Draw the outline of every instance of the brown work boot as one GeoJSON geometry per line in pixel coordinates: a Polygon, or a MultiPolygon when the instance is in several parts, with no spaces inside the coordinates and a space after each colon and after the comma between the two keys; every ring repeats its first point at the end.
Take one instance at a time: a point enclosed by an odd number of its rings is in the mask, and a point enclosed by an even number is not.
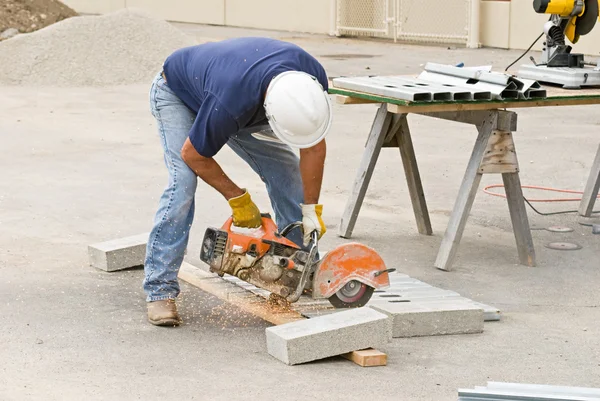
{"type": "Polygon", "coordinates": [[[151,324],[159,326],[177,326],[182,322],[178,314],[176,304],[174,299],[168,299],[166,300],[162,300],[150,302],[147,303],[148,315],[148,319],[151,324]]]}

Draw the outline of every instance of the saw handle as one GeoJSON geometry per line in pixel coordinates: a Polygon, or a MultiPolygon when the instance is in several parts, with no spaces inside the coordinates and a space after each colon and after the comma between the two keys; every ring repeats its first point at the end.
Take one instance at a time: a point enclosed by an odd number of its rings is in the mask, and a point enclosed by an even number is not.
{"type": "Polygon", "coordinates": [[[280,234],[285,237],[289,234],[289,232],[295,228],[300,227],[302,227],[302,222],[295,222],[288,225],[282,230],[280,234]]]}
{"type": "MultiPolygon", "coordinates": [[[[256,230],[261,229],[267,234],[274,236],[277,232],[278,228],[271,218],[270,214],[264,213],[261,216],[261,227],[256,230]]],[[[222,227],[222,230],[229,232],[232,232],[232,226],[234,226],[233,222],[233,218],[231,215],[227,220],[222,227]]]]}

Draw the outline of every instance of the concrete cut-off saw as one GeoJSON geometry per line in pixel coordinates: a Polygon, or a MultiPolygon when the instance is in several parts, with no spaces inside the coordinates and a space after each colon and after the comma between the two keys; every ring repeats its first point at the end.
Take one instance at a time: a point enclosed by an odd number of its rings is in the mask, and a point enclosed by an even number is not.
{"type": "Polygon", "coordinates": [[[315,299],[327,298],[334,307],[339,308],[361,307],[367,303],[375,290],[389,286],[389,272],[396,270],[386,268],[383,260],[374,250],[360,243],[349,243],[340,245],[319,259],[317,232],[312,232],[309,245],[304,249],[285,237],[296,227],[302,227],[302,223],[293,223],[278,233],[276,225],[268,214],[262,214],[262,227],[242,233],[234,231],[231,216],[220,229],[208,228],[205,233],[200,258],[210,266],[210,271],[222,276],[229,274],[260,288],[267,290],[290,303],[296,302],[305,291],[315,299]]]}

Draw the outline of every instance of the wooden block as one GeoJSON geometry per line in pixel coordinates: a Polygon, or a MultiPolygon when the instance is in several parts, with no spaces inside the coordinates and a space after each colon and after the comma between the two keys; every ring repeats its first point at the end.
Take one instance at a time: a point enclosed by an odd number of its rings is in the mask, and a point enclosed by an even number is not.
{"type": "Polygon", "coordinates": [[[376,102],[371,100],[354,97],[347,96],[341,95],[337,95],[336,98],[336,102],[339,104],[349,105],[354,104],[363,104],[378,103],[376,102]]]}
{"type": "Polygon", "coordinates": [[[371,348],[368,349],[356,351],[341,355],[342,357],[351,361],[363,367],[386,366],[387,364],[387,355],[380,351],[371,348]]]}
{"type": "Polygon", "coordinates": [[[488,143],[479,168],[479,173],[484,174],[488,174],[515,173],[519,172],[518,163],[514,144],[511,133],[509,132],[494,130],[488,141],[488,143]]]}
{"type": "Polygon", "coordinates": [[[116,271],[143,265],[145,259],[147,242],[149,237],[149,233],[142,234],[113,240],[87,246],[88,250],[90,265],[99,269],[109,272],[116,271]]]}

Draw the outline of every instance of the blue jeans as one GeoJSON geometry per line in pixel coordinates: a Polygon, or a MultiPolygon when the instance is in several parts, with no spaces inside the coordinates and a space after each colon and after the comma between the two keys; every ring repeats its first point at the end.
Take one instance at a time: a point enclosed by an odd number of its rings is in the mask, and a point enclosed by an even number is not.
{"type": "MultiPolygon", "coordinates": [[[[145,275],[143,286],[147,296],[147,302],[175,298],[179,295],[180,289],[177,278],[178,272],[183,260],[194,215],[197,177],[181,158],[180,152],[194,121],[196,116],[170,89],[160,73],[151,84],[150,101],[151,111],[157,122],[159,135],[164,151],[164,159],[169,175],[168,185],[161,196],[148,242],[144,267],[145,275]]],[[[272,136],[271,131],[265,131],[268,125],[241,131],[229,139],[227,145],[255,171],[266,185],[279,230],[291,223],[302,220],[302,214],[300,205],[303,201],[303,188],[299,165],[299,159],[290,147],[282,143],[260,140],[251,135],[255,131],[272,136]]],[[[302,244],[302,234],[300,229],[295,229],[288,238],[300,245],[302,244]]],[[[206,204],[206,212],[210,214],[210,210],[206,204]]],[[[222,216],[224,221],[229,216],[222,216]]]]}

